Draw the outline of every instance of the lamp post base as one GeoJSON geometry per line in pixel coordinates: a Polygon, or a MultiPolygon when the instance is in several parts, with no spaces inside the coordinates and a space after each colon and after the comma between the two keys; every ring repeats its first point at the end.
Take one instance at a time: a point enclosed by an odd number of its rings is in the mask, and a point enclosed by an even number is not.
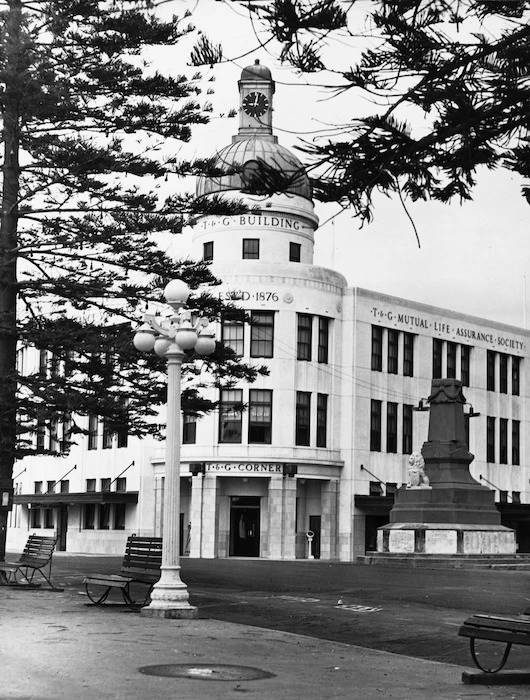
{"type": "Polygon", "coordinates": [[[190,605],[187,587],[182,581],[180,577],[180,566],[174,566],[172,567],[162,567],[160,580],[155,585],[152,592],[150,604],[141,610],[141,614],[146,617],[157,617],[169,619],[196,619],[198,616],[198,608],[190,605]]]}

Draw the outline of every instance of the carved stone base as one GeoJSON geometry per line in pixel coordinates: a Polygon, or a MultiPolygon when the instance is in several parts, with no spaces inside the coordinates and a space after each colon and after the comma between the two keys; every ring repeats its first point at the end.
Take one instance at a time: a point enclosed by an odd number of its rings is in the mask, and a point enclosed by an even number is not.
{"type": "Polygon", "coordinates": [[[198,616],[198,609],[190,605],[188,591],[185,583],[183,583],[180,577],[180,566],[163,567],[161,570],[161,578],[155,585],[152,591],[150,604],[141,610],[142,615],[148,617],[157,617],[169,619],[196,619],[198,616]]]}
{"type": "Polygon", "coordinates": [[[445,523],[394,523],[379,528],[377,536],[377,551],[383,553],[435,555],[441,554],[462,555],[485,554],[505,554],[512,555],[516,553],[515,531],[500,525],[477,525],[445,523]]]}

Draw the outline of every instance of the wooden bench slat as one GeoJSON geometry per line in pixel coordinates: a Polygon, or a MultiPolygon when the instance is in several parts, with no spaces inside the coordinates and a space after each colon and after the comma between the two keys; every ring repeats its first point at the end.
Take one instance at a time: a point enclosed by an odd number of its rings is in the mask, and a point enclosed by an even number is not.
{"type": "Polygon", "coordinates": [[[459,630],[459,636],[466,637],[473,639],[478,639],[530,646],[530,636],[527,634],[518,634],[509,630],[505,630],[486,628],[482,628],[478,629],[470,627],[464,627],[459,630]]]}
{"type": "Polygon", "coordinates": [[[530,621],[528,620],[517,618],[506,618],[483,616],[474,616],[464,621],[464,626],[468,626],[474,628],[487,628],[500,629],[517,632],[530,635],[530,621]]]}

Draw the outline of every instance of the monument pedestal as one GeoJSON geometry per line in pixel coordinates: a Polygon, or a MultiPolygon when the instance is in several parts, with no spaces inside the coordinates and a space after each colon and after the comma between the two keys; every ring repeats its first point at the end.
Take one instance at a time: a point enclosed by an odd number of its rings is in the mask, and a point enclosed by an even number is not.
{"type": "Polygon", "coordinates": [[[409,484],[398,489],[394,506],[390,514],[390,524],[378,529],[377,552],[392,554],[453,555],[514,555],[516,551],[515,531],[501,525],[501,517],[494,500],[494,492],[477,482],[469,473],[469,465],[475,457],[467,449],[463,407],[465,403],[461,382],[453,379],[435,379],[432,383],[428,440],[422,447],[421,454],[415,453],[410,457],[409,484]]]}
{"type": "Polygon", "coordinates": [[[399,554],[446,555],[474,555],[481,554],[498,555],[514,555],[516,548],[514,531],[501,525],[478,525],[446,523],[393,523],[378,529],[377,551],[381,553],[399,554]]]}

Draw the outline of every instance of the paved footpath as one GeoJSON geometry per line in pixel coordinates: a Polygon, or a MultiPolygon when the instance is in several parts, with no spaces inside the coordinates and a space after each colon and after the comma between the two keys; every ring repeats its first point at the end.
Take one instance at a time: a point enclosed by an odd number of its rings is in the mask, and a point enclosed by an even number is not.
{"type": "Polygon", "coordinates": [[[259,700],[314,700],[349,699],[455,700],[473,698],[529,698],[529,687],[463,685],[461,667],[287,633],[207,619],[188,621],[152,619],[112,606],[101,608],[89,607],[80,585],[58,592],[0,587],[0,700],[15,698],[22,700],[103,700],[107,699],[148,700],[218,700],[241,697],[242,693],[259,700]],[[186,665],[188,677],[146,675],[140,668],[158,665],[166,666],[186,665]],[[255,680],[241,679],[238,668],[230,669],[223,665],[256,669],[271,675],[255,680]]]}

